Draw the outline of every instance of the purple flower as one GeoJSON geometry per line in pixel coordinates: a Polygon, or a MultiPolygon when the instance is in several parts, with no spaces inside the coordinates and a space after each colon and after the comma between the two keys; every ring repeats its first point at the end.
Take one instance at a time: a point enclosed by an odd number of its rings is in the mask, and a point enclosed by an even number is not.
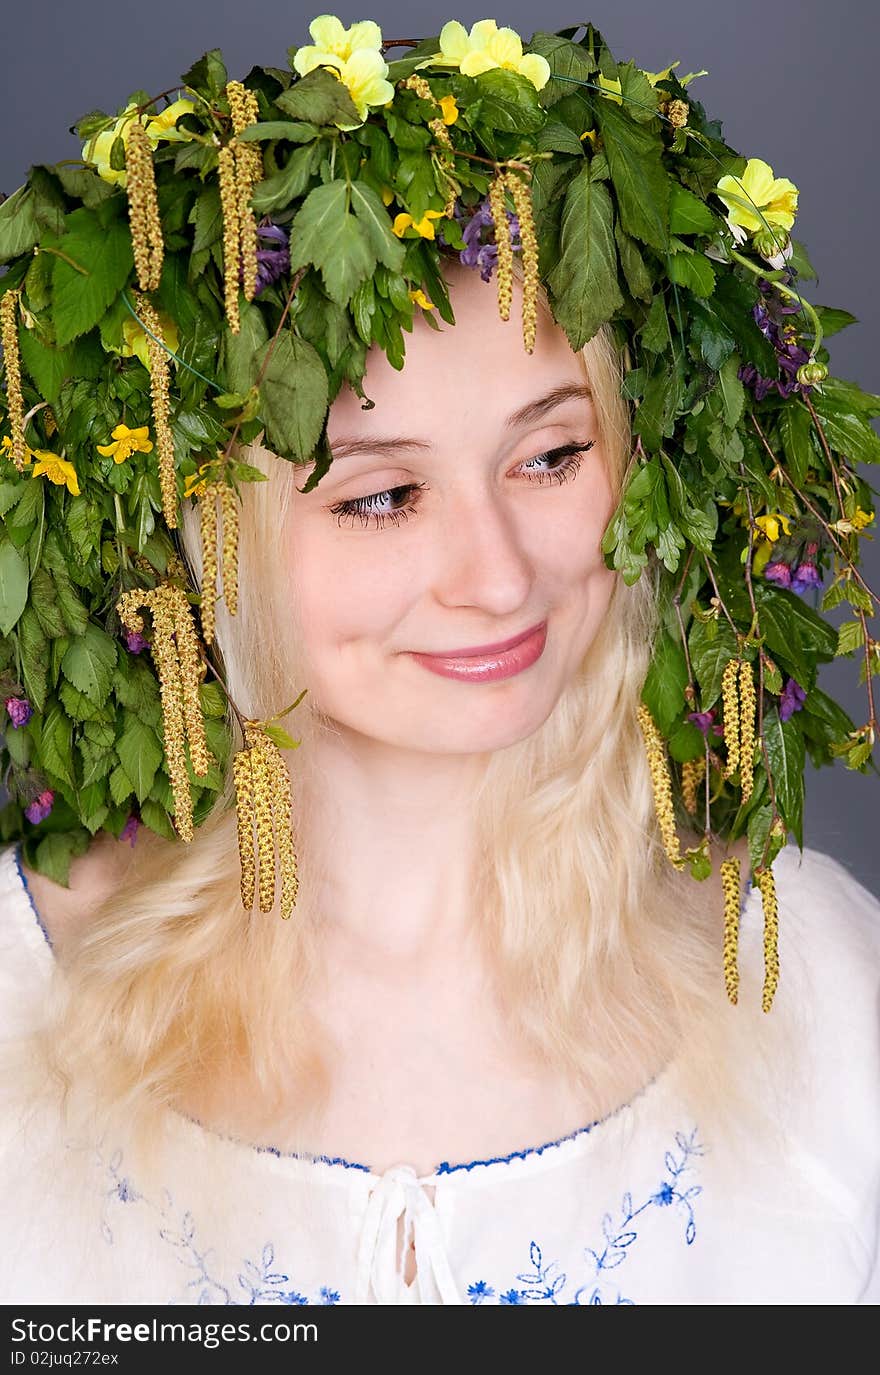
{"type": "MultiPolygon", "coordinates": [[[[796,393],[809,394],[814,388],[798,382],[796,375],[799,367],[809,359],[809,352],[797,343],[797,329],[793,323],[785,321],[784,316],[798,313],[801,308],[797,303],[786,303],[790,300],[776,289],[775,284],[762,277],[757,280],[763,298],[754,305],[752,314],[762,333],[773,344],[779,366],[785,377],[783,381],[762,376],[753,364],[742,365],[738,371],[738,378],[754,390],[756,400],[761,400],[771,391],[776,390],[781,397],[786,398],[796,393]]],[[[788,268],[784,281],[789,286],[796,270],[788,268]]]]}
{"type": "MultiPolygon", "coordinates": [[[[497,263],[497,246],[494,240],[494,223],[488,194],[474,207],[461,207],[461,201],[456,202],[454,217],[462,226],[462,234],[466,247],[458,252],[462,264],[469,267],[478,267],[483,281],[488,282],[497,263]],[[491,242],[483,242],[481,235],[485,228],[492,236],[491,242]]],[[[515,213],[505,210],[510,228],[513,251],[521,251],[520,229],[518,217],[515,213]]],[[[447,243],[440,230],[438,238],[441,243],[447,243]]]]}
{"type": "MultiPolygon", "coordinates": [[[[257,269],[255,297],[288,271],[290,266],[289,237],[283,228],[270,221],[257,227],[258,239],[268,240],[268,244],[257,248],[257,269]]],[[[239,270],[239,280],[243,285],[243,264],[239,270]]]]}
{"type": "Polygon", "coordinates": [[[715,724],[714,717],[716,713],[714,708],[704,712],[692,712],[688,714],[686,719],[694,723],[706,737],[711,730],[718,734],[723,735],[723,727],[719,725],[715,724]]]}
{"type": "Polygon", "coordinates": [[[780,699],[779,717],[782,722],[787,721],[795,711],[801,710],[806,696],[806,691],[793,677],[789,677],[786,683],[780,699]]]}
{"type": "Polygon", "coordinates": [[[42,822],[51,812],[54,800],[54,791],[46,789],[36,799],[25,808],[25,815],[28,820],[35,824],[42,822]]]}
{"type": "Polygon", "coordinates": [[[149,641],[139,632],[127,630],[125,633],[126,646],[131,653],[139,653],[148,645],[149,641]]]}
{"type": "Polygon", "coordinates": [[[822,586],[822,579],[815,563],[809,560],[803,560],[794,571],[791,583],[791,590],[800,594],[812,588],[818,588],[822,586]]]}
{"type": "Polygon", "coordinates": [[[765,566],[764,575],[765,579],[776,584],[787,588],[791,586],[792,577],[791,568],[788,564],[780,560],[770,562],[765,566]]]}
{"type": "Polygon", "coordinates": [[[119,840],[129,840],[132,847],[135,844],[140,823],[138,818],[133,812],[127,820],[120,834],[119,840]]]}
{"type": "Polygon", "coordinates": [[[17,729],[26,724],[34,712],[28,698],[10,697],[5,700],[5,705],[11,721],[13,728],[17,729]]]}
{"type": "Polygon", "coordinates": [[[804,552],[805,556],[793,572],[791,587],[794,592],[801,593],[811,588],[819,588],[822,584],[822,579],[816,563],[816,556],[818,549],[818,541],[808,541],[805,546],[804,552]]]}

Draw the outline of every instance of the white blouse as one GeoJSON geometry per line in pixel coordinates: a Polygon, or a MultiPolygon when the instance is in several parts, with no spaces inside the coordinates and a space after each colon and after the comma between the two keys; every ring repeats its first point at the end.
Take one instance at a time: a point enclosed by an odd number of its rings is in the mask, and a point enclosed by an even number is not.
{"type": "MultiPolygon", "coordinates": [[[[190,1117],[168,1110],[173,1166],[159,1189],[143,1190],[118,1141],[65,1141],[54,1118],[27,1123],[15,1110],[15,1085],[4,1085],[0,1127],[0,1302],[71,1304],[462,1304],[469,1305],[706,1304],[865,1304],[879,1301],[878,1222],[880,1211],[880,903],[840,863],[823,853],[789,844],[774,863],[779,904],[781,982],[776,998],[806,996],[785,959],[788,941],[806,955],[814,1031],[803,1051],[812,1087],[785,1110],[785,1162],[779,1174],[730,1161],[677,1100],[670,1064],[623,1108],[562,1138],[493,1159],[442,1163],[425,1176],[403,1163],[381,1172],[339,1157],[295,1156],[214,1133],[190,1117]],[[406,1284],[404,1258],[413,1242],[416,1275],[406,1284]]],[[[6,1047],[35,1023],[54,957],[12,844],[0,849],[0,1036],[6,1047]]],[[[739,960],[763,966],[761,893],[749,886],[743,904],[739,960]]]]}

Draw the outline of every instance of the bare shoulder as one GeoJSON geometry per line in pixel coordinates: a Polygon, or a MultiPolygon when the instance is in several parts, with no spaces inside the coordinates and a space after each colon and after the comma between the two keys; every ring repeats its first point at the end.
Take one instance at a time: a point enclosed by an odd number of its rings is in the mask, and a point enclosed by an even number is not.
{"type": "Polygon", "coordinates": [[[22,856],[21,867],[36,908],[54,946],[61,949],[67,937],[86,923],[98,904],[123,883],[133,857],[131,844],[118,840],[108,832],[98,832],[85,854],[72,858],[67,888],[28,866],[22,856]]]}

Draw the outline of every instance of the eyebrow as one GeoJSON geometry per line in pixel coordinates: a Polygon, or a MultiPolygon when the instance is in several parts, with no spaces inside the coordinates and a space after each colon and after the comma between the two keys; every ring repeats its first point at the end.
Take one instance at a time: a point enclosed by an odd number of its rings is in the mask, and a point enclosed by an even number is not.
{"type": "MultiPolygon", "coordinates": [[[[561,405],[572,400],[592,399],[593,393],[587,383],[571,383],[557,386],[543,396],[529,402],[508,416],[504,428],[508,431],[535,423],[561,405]]],[[[346,457],[378,452],[389,453],[424,450],[429,450],[432,446],[425,441],[412,438],[390,437],[340,439],[330,446],[334,461],[346,457]]]]}

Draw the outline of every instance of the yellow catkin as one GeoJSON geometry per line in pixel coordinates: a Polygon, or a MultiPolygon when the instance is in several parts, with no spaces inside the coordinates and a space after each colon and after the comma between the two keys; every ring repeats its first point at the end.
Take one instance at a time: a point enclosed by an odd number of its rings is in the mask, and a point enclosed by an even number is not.
{"type": "Polygon", "coordinates": [[[28,461],[28,448],[25,438],[25,410],[21,379],[21,366],[17,318],[20,289],[14,288],[5,292],[0,301],[0,339],[3,349],[3,360],[6,378],[6,394],[12,444],[9,455],[20,473],[28,461]]]}
{"type": "Polygon", "coordinates": [[[737,963],[741,897],[740,861],[736,856],[721,861],[720,871],[724,900],[723,963],[725,986],[730,1003],[736,1006],[738,999],[739,976],[737,963]]]}
{"type": "Polygon", "coordinates": [[[195,774],[202,777],[208,773],[212,759],[207,743],[204,718],[199,691],[199,687],[206,674],[207,666],[199,650],[198,638],[190,604],[185,592],[174,587],[169,595],[173,602],[175,638],[180,668],[184,716],[191,760],[195,774]]]}
{"type": "Polygon", "coordinates": [[[178,527],[178,496],[175,466],[174,441],[170,426],[170,360],[168,352],[156,339],[164,340],[164,334],[156,311],[147,297],[135,292],[137,313],[150,332],[146,334],[150,369],[152,407],[159,471],[163,515],[170,530],[178,527]]]}
{"type": "MultiPolygon", "coordinates": [[[[454,179],[454,147],[443,117],[438,116],[427,121],[428,127],[443,150],[440,156],[442,163],[441,169],[446,178],[448,189],[446,202],[444,206],[444,215],[451,218],[454,214],[455,202],[461,189],[460,184],[454,179]]],[[[440,108],[439,102],[433,93],[427,81],[417,73],[413,73],[401,83],[406,87],[414,90],[419,97],[432,103],[435,107],[440,108]]]]}
{"type": "Polygon", "coordinates": [[[519,223],[523,270],[524,274],[522,315],[524,347],[527,353],[534,353],[537,319],[538,274],[538,245],[533,216],[530,184],[518,173],[507,170],[505,181],[511,193],[519,223]]]}
{"type": "Polygon", "coordinates": [[[762,1008],[765,1013],[770,1012],[779,980],[778,935],[778,907],[774,873],[771,868],[756,870],[756,878],[762,897],[764,921],[764,980],[762,996],[762,1008]]]}
{"type": "Polygon", "coordinates": [[[665,108],[661,107],[672,125],[677,129],[687,124],[689,105],[678,97],[665,103],[665,108]]]}
{"type": "Polygon", "coordinates": [[[505,197],[505,177],[503,169],[498,169],[489,186],[489,203],[494,225],[497,254],[498,300],[500,317],[504,321],[509,320],[512,295],[512,265],[513,255],[510,225],[506,212],[505,197]]]}
{"type": "Polygon", "coordinates": [[[671,863],[678,869],[685,868],[685,860],[681,854],[679,840],[675,827],[672,797],[672,784],[664,741],[649,710],[644,703],[639,703],[638,718],[644,738],[650,770],[657,817],[665,850],[671,863]]]}
{"type": "Polygon", "coordinates": [[[739,732],[740,712],[738,694],[739,658],[731,658],[725,666],[722,679],[723,722],[726,753],[726,765],[723,777],[728,780],[739,767],[739,732]]]}
{"type": "Polygon", "coordinates": [[[164,254],[164,248],[151,145],[145,129],[138,117],[131,122],[126,151],[126,188],[134,259],[139,285],[142,291],[154,291],[159,286],[164,254]]]}
{"type": "Polygon", "coordinates": [[[274,817],[282,884],[281,901],[281,917],[288,920],[292,913],[298,890],[297,863],[292,832],[292,795],[289,771],[278,747],[272,741],[267,758],[273,782],[274,817]]]}
{"type": "Polygon", "coordinates": [[[187,597],[181,588],[165,582],[153,589],[135,588],[123,593],[115,606],[121,622],[129,630],[143,633],[144,623],[139,607],[148,607],[153,617],[153,633],[150,648],[159,676],[163,721],[163,742],[165,759],[174,799],[174,824],[180,838],[188,843],[193,839],[192,797],[184,745],[188,733],[192,767],[198,775],[206,775],[210,763],[198,690],[205,668],[199,659],[196,634],[187,597]]]}
{"type": "Polygon", "coordinates": [[[256,728],[246,728],[246,736],[250,742],[259,871],[258,882],[259,908],[261,912],[270,912],[274,904],[276,859],[273,826],[273,794],[275,783],[269,763],[264,735],[256,728]]]}
{"type": "Polygon", "coordinates": [[[740,664],[739,679],[740,713],[740,763],[742,800],[743,804],[750,799],[753,789],[755,736],[757,700],[752,665],[750,661],[743,659],[740,664]]]}
{"type": "Polygon", "coordinates": [[[213,643],[215,631],[215,606],[217,595],[217,482],[204,485],[197,495],[202,553],[202,572],[200,618],[202,637],[206,646],[213,643]]]}
{"type": "Polygon", "coordinates": [[[218,147],[219,182],[223,227],[224,297],[227,320],[232,333],[237,334],[240,330],[240,320],[238,294],[239,290],[240,248],[239,203],[234,148],[228,144],[218,147]]]}
{"type": "Polygon", "coordinates": [[[243,907],[250,912],[254,903],[256,862],[253,831],[255,821],[252,752],[250,748],[244,748],[236,752],[233,759],[233,774],[235,786],[238,830],[238,843],[240,862],[240,888],[243,907]]]}
{"type": "Polygon", "coordinates": [[[682,766],[682,793],[684,804],[689,814],[695,815],[697,810],[697,791],[705,776],[705,770],[706,766],[705,755],[701,755],[696,759],[684,762],[682,766]]]}
{"type": "MultiPolygon", "coordinates": [[[[251,301],[255,295],[258,269],[257,251],[258,245],[257,223],[251,204],[254,188],[263,176],[262,154],[257,144],[239,141],[236,137],[231,140],[234,156],[239,242],[239,257],[242,275],[242,289],[246,300],[251,301]]],[[[225,86],[235,136],[259,120],[259,106],[256,94],[237,81],[231,81],[225,86]]]]}
{"type": "Polygon", "coordinates": [[[223,531],[222,562],[223,595],[229,615],[237,615],[239,521],[237,495],[230,483],[222,482],[220,486],[220,497],[223,531]]]}

